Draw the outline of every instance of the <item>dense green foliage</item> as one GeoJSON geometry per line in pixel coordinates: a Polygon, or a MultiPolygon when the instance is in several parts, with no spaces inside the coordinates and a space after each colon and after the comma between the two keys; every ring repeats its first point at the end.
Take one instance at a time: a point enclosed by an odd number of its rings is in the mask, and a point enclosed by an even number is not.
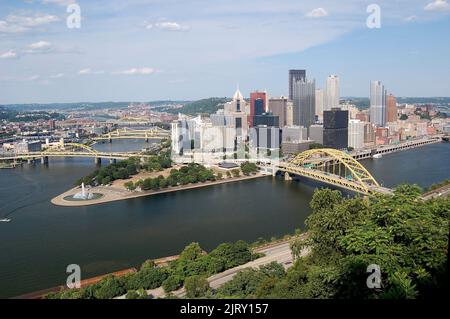
{"type": "Polygon", "coordinates": [[[186,290],[186,297],[189,298],[196,298],[205,297],[207,293],[208,293],[210,289],[206,276],[195,275],[189,277],[185,279],[184,286],[186,290]]]}
{"type": "Polygon", "coordinates": [[[253,255],[248,244],[242,241],[232,243],[225,243],[220,245],[208,254],[202,250],[198,243],[193,243],[187,246],[181,253],[178,259],[172,262],[167,266],[158,266],[152,261],[147,261],[141,265],[139,271],[131,273],[119,278],[112,275],[107,276],[97,283],[84,288],[78,289],[65,290],[55,293],[50,293],[45,297],[49,299],[109,299],[126,294],[126,299],[136,299],[147,298],[147,294],[143,291],[154,289],[162,286],[167,293],[181,288],[185,283],[187,292],[190,296],[197,297],[203,297],[209,290],[209,286],[206,280],[208,276],[245,263],[252,260],[257,255],[253,255]]]}
{"type": "Polygon", "coordinates": [[[258,167],[256,164],[248,162],[244,162],[246,163],[242,163],[240,167],[243,174],[247,176],[254,173],[258,172],[258,167]]]}
{"type": "Polygon", "coordinates": [[[319,143],[312,143],[309,145],[309,149],[320,149],[325,147],[321,144],[319,143]]]}
{"type": "Polygon", "coordinates": [[[262,270],[245,270],[219,289],[217,297],[268,298],[353,298],[362,299],[385,298],[433,298],[445,296],[448,291],[447,263],[450,208],[450,199],[434,199],[426,202],[419,198],[423,190],[416,186],[403,185],[396,188],[394,196],[378,196],[370,199],[356,198],[345,199],[340,192],[326,189],[316,191],[311,202],[312,214],[307,218],[308,234],[307,240],[297,240],[291,246],[296,261],[284,276],[281,272],[276,280],[272,280],[263,274],[262,270]],[[381,289],[369,289],[367,285],[368,276],[367,267],[372,264],[380,265],[381,273],[381,289]],[[305,248],[311,252],[305,256],[305,248]]]}
{"type": "Polygon", "coordinates": [[[193,184],[201,182],[211,181],[215,181],[217,178],[212,170],[208,169],[201,165],[192,163],[179,169],[172,169],[169,176],[165,177],[161,175],[155,178],[148,178],[139,181],[133,184],[128,182],[126,186],[130,191],[138,187],[139,187],[143,190],[157,190],[180,185],[186,185],[191,183],[193,184]]]}
{"type": "Polygon", "coordinates": [[[223,104],[229,101],[229,98],[223,98],[214,97],[187,103],[181,108],[167,111],[175,113],[181,113],[189,115],[204,114],[210,114],[214,113],[221,108],[223,108],[223,104]]]}
{"type": "Polygon", "coordinates": [[[163,284],[163,288],[168,292],[178,289],[182,286],[186,278],[193,276],[209,276],[251,261],[255,257],[252,253],[248,244],[243,241],[238,241],[234,243],[225,243],[220,245],[208,254],[201,249],[198,243],[193,243],[186,247],[181,254],[179,259],[172,263],[170,267],[170,275],[163,284]]]}
{"type": "Polygon", "coordinates": [[[137,173],[140,168],[139,159],[131,158],[132,159],[125,160],[112,164],[105,166],[89,175],[80,179],[76,183],[77,186],[84,182],[85,185],[96,185],[101,184],[106,185],[117,179],[126,179],[133,175],[137,173]]]}
{"type": "Polygon", "coordinates": [[[10,122],[29,122],[39,120],[51,120],[49,119],[62,120],[66,118],[62,114],[55,112],[35,111],[37,112],[21,112],[1,107],[0,108],[0,121],[3,120],[10,122]]]}
{"type": "MultiPolygon", "coordinates": [[[[80,179],[76,183],[77,186],[84,182],[85,185],[99,185],[101,184],[106,185],[115,180],[122,179],[126,179],[133,175],[137,174],[140,170],[144,170],[152,172],[155,171],[161,171],[172,166],[172,162],[170,158],[170,154],[167,151],[150,157],[147,161],[143,163],[137,158],[131,158],[127,160],[123,160],[103,167],[89,175],[80,179]]],[[[131,182],[127,182],[126,187],[131,190],[135,188],[135,185],[131,182]]]]}

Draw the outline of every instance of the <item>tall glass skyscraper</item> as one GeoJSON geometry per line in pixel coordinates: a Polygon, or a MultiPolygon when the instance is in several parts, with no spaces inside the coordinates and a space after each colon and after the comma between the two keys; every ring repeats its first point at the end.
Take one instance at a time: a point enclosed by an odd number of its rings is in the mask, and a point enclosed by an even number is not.
{"type": "Polygon", "coordinates": [[[294,105],[293,112],[293,117],[294,125],[298,125],[303,126],[307,128],[315,122],[315,80],[310,81],[306,79],[293,80],[293,101],[294,105]]]}
{"type": "Polygon", "coordinates": [[[376,125],[381,127],[385,126],[386,122],[386,91],[384,87],[380,81],[372,81],[370,91],[370,122],[376,125]]]}
{"type": "Polygon", "coordinates": [[[306,70],[289,70],[289,100],[293,100],[293,81],[304,80],[306,77],[306,70]]]}
{"type": "Polygon", "coordinates": [[[324,98],[325,98],[324,106],[324,110],[332,110],[330,109],[335,108],[339,107],[340,101],[340,90],[339,79],[337,75],[331,75],[327,78],[324,98]]]}

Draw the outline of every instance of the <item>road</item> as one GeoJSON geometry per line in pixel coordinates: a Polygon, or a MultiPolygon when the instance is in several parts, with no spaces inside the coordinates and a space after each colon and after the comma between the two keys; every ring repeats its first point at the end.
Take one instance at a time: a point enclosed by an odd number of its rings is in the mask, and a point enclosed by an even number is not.
{"type": "MultiPolygon", "coordinates": [[[[211,276],[207,279],[212,289],[216,289],[232,279],[240,271],[247,268],[257,268],[275,261],[283,265],[285,269],[289,268],[293,263],[293,257],[290,248],[289,242],[285,241],[283,242],[255,250],[256,252],[266,254],[262,257],[247,263],[211,276]]],[[[153,298],[164,298],[166,295],[162,287],[150,290],[147,290],[147,294],[153,296],[153,298]]],[[[173,295],[180,298],[185,296],[185,289],[182,288],[172,293],[173,295]]],[[[309,251],[305,251],[303,255],[307,254],[309,251]]]]}
{"type": "Polygon", "coordinates": [[[437,189],[427,193],[422,196],[423,200],[429,200],[435,198],[442,197],[442,198],[446,197],[450,195],[450,185],[446,185],[437,189]]]}

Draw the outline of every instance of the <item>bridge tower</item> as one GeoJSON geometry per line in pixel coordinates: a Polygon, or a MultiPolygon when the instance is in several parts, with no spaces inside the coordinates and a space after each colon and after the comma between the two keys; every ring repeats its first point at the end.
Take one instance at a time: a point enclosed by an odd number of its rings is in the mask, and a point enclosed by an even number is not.
{"type": "Polygon", "coordinates": [[[49,161],[49,157],[48,156],[45,156],[41,157],[41,164],[44,165],[48,165],[49,161]]]}

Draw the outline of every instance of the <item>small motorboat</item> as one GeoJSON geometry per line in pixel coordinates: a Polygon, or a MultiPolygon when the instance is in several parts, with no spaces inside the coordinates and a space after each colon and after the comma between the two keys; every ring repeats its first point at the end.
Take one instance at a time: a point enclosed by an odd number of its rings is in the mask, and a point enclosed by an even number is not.
{"type": "Polygon", "coordinates": [[[0,219],[0,222],[7,222],[7,223],[11,222],[11,219],[5,218],[4,219],[0,219]]]}
{"type": "Polygon", "coordinates": [[[377,159],[382,158],[382,154],[376,154],[372,156],[374,157],[372,158],[377,159]]]}

